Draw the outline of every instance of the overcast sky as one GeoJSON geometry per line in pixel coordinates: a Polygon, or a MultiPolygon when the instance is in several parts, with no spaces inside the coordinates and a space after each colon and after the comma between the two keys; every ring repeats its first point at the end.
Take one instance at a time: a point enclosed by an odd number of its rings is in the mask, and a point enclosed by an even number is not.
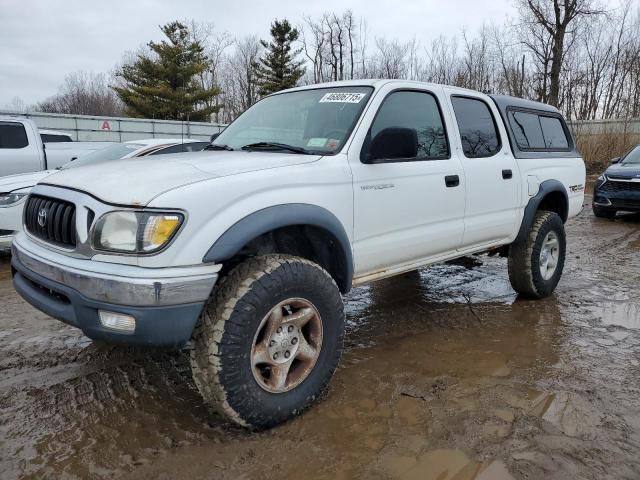
{"type": "Polygon", "coordinates": [[[342,12],[350,7],[356,16],[367,18],[370,38],[380,35],[405,40],[415,37],[425,43],[440,35],[459,34],[464,27],[473,32],[486,21],[502,22],[507,16],[515,16],[511,0],[404,0],[392,2],[388,0],[326,0],[310,2],[301,0],[277,0],[265,1],[233,0],[226,2],[215,0],[126,0],[0,0],[0,107],[5,107],[17,96],[29,106],[55,94],[66,73],[77,71],[108,72],[120,61],[125,51],[136,50],[141,44],[161,38],[158,26],[176,19],[192,19],[214,23],[217,30],[227,31],[235,36],[254,34],[267,39],[270,22],[275,18],[287,18],[294,24],[300,24],[304,15],[318,16],[325,11],[342,12]]]}

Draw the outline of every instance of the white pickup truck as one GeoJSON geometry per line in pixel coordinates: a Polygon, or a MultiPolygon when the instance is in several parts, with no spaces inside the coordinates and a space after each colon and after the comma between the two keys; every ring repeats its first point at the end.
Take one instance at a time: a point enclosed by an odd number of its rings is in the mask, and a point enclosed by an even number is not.
{"type": "Polygon", "coordinates": [[[357,285],[470,254],[494,251],[504,256],[513,288],[526,299],[550,296],[561,277],[566,251],[564,223],[582,210],[586,169],[559,110],[539,103],[439,85],[394,80],[360,81],[305,86],[268,96],[249,109],[216,138],[208,151],[158,158],[151,169],[147,160],[121,161],[58,172],[34,187],[25,205],[24,230],[13,243],[12,269],[15,288],[28,302],[49,315],[81,329],[88,337],[106,342],[172,346],[189,344],[194,380],[205,400],[233,421],[250,428],[267,428],[297,415],[323,394],[335,370],[342,352],[344,321],[342,295],[357,285]]]}
{"type": "Polygon", "coordinates": [[[52,131],[40,131],[32,120],[17,116],[0,116],[0,177],[11,175],[40,171],[57,168],[73,159],[109,145],[113,142],[67,142],[51,138],[57,133],[52,131]],[[43,138],[54,140],[53,143],[43,144],[43,138]]]}

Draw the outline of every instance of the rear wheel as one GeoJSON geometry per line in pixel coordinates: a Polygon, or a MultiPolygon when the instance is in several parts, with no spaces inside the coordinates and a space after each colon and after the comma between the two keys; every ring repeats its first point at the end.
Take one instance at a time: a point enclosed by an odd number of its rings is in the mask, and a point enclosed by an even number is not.
{"type": "Polygon", "coordinates": [[[536,215],[532,226],[525,241],[514,243],[510,246],[508,264],[510,282],[515,291],[528,298],[542,298],[551,294],[555,289],[561,277],[565,261],[566,247],[566,238],[562,220],[555,212],[539,211],[536,215]]]}
{"type": "Polygon", "coordinates": [[[250,259],[234,268],[219,284],[204,311],[192,339],[191,362],[194,380],[206,402],[229,419],[246,427],[261,429],[270,427],[290,419],[308,407],[325,391],[338,363],[342,349],[344,321],[342,298],[337,286],[328,273],[316,264],[301,258],[277,255],[269,255],[250,259]]]}
{"type": "Polygon", "coordinates": [[[604,218],[611,219],[615,218],[617,211],[612,209],[597,207],[599,206],[592,205],[592,209],[595,216],[599,218],[604,218]]]}

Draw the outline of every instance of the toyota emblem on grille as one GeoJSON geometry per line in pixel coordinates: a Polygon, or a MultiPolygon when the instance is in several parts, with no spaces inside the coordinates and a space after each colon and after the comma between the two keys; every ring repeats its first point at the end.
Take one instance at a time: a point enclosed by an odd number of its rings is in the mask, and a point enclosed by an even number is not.
{"type": "Polygon", "coordinates": [[[39,210],[38,215],[38,219],[37,219],[39,227],[43,227],[46,225],[47,217],[47,209],[43,208],[39,210]]]}

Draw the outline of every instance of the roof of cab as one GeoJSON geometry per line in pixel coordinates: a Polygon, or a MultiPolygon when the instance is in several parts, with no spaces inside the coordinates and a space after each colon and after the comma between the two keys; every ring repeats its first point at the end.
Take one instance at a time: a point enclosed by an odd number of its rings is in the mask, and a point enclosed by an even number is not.
{"type": "Polygon", "coordinates": [[[322,88],[329,88],[355,86],[370,86],[375,88],[379,88],[389,83],[408,84],[413,84],[426,87],[431,86],[446,87],[462,94],[466,92],[487,95],[492,98],[498,107],[502,110],[507,108],[508,106],[546,111],[557,114],[560,113],[558,109],[552,106],[543,103],[506,95],[489,94],[474,90],[456,86],[411,80],[393,79],[358,79],[333,82],[329,82],[313,84],[297,87],[276,93],[283,93],[289,91],[304,90],[322,88]]]}
{"type": "Polygon", "coordinates": [[[505,95],[490,94],[489,96],[492,98],[500,110],[504,111],[509,107],[513,107],[527,109],[550,112],[551,113],[558,114],[562,113],[557,108],[541,102],[533,101],[511,96],[505,95]]]}
{"type": "Polygon", "coordinates": [[[317,89],[322,88],[327,88],[365,86],[373,87],[377,89],[385,85],[395,83],[404,85],[409,84],[413,84],[425,87],[442,86],[453,88],[457,90],[463,90],[471,92],[471,90],[451,86],[413,80],[393,79],[359,79],[355,80],[348,80],[329,82],[319,83],[296,87],[278,92],[274,93],[275,94],[293,91],[317,89]]]}

